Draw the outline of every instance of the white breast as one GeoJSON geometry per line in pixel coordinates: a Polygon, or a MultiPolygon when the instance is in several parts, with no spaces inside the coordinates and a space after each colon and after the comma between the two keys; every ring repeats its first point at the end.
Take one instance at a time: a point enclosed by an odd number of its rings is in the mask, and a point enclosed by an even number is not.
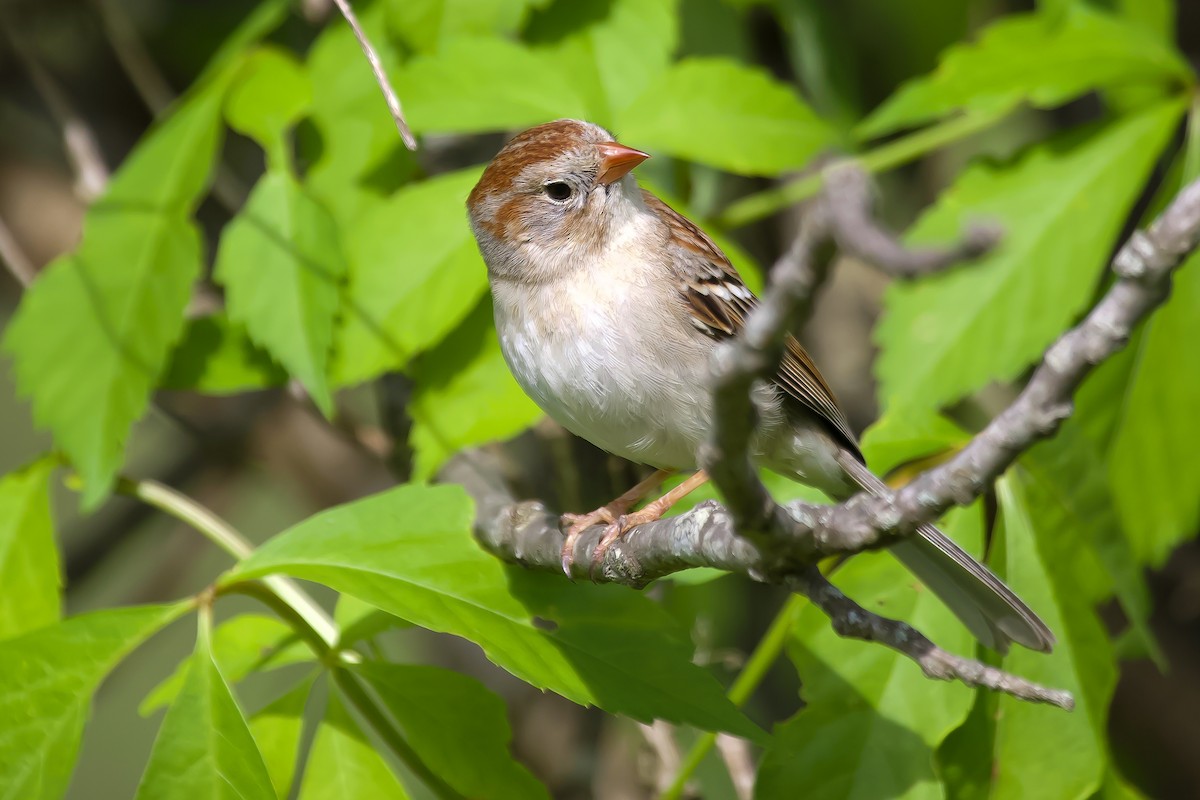
{"type": "Polygon", "coordinates": [[[493,281],[497,328],[503,353],[518,383],[555,421],[604,450],[631,460],[667,468],[694,468],[696,448],[709,431],[708,346],[679,326],[678,310],[664,307],[664,299],[643,290],[638,267],[606,269],[606,275],[575,276],[562,282],[532,288],[493,281]]]}

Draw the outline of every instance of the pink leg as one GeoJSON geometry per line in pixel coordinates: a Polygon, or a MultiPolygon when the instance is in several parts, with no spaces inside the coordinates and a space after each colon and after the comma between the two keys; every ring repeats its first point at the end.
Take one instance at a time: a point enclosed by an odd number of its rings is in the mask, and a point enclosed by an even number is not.
{"type": "Polygon", "coordinates": [[[586,514],[562,514],[561,523],[569,525],[562,549],[562,567],[567,576],[571,578],[571,569],[574,562],[574,548],[578,539],[587,528],[600,523],[611,524],[624,515],[631,507],[661,484],[674,470],[660,469],[647,478],[643,480],[614,500],[602,507],[586,514]]]}

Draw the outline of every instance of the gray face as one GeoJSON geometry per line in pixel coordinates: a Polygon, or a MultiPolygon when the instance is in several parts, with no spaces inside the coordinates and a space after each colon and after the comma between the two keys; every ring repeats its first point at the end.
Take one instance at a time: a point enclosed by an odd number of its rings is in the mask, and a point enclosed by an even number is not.
{"type": "Polygon", "coordinates": [[[543,281],[562,276],[579,262],[579,253],[601,246],[631,177],[609,184],[598,183],[602,154],[597,145],[613,141],[611,135],[599,126],[576,120],[560,120],[525,131],[507,144],[489,165],[468,199],[470,223],[492,277],[521,277],[526,280],[543,281]]]}

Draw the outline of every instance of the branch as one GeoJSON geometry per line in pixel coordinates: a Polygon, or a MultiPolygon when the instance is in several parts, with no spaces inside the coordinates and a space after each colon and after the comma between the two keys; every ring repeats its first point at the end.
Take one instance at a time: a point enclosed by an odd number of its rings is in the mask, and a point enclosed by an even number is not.
{"type": "MultiPolygon", "coordinates": [[[[922,474],[902,489],[875,496],[859,495],[835,507],[794,502],[782,507],[772,501],[747,454],[756,420],[748,389],[773,370],[805,289],[803,270],[822,238],[835,235],[841,220],[866,218],[870,211],[860,205],[853,218],[824,205],[801,231],[794,258],[783,259],[761,304],[747,321],[744,334],[718,350],[714,359],[716,424],[712,442],[702,449],[701,460],[726,499],[726,508],[708,501],[677,517],[637,527],[609,550],[594,571],[598,579],[640,587],[657,578],[688,567],[711,566],[803,591],[829,615],[838,633],[884,643],[916,661],[929,676],[991,688],[1023,699],[1070,707],[1069,695],[944,652],[909,626],[866,612],[811,569],[822,558],[886,546],[942,515],[951,505],[972,503],[1031,444],[1052,434],[1070,413],[1072,395],[1092,368],[1121,349],[1138,323],[1168,297],[1172,271],[1200,244],[1200,183],[1187,185],[1147,231],[1134,233],[1112,263],[1119,278],[1083,321],[1053,344],[1019,397],[951,460],[922,474]]],[[[445,478],[466,484],[478,503],[477,534],[484,546],[507,560],[535,568],[557,570],[562,539],[558,517],[536,502],[514,503],[504,488],[462,459],[446,468],[445,478]]],[[[582,578],[602,531],[598,525],[579,538],[576,563],[582,578]]],[[[839,203],[855,198],[854,186],[829,189],[839,203]]],[[[851,172],[842,167],[827,173],[826,184],[836,183],[851,172]]],[[[866,193],[858,192],[859,204],[867,202],[866,193]]]]}
{"type": "MultiPolygon", "coordinates": [[[[865,611],[810,568],[800,570],[798,576],[773,570],[750,541],[737,535],[731,514],[714,501],[703,501],[685,514],[635,527],[609,549],[592,574],[594,580],[642,588],[654,580],[691,567],[714,567],[762,581],[780,583],[804,594],[829,615],[839,635],[883,643],[914,660],[928,676],[946,680],[956,679],[970,686],[984,686],[1032,702],[1045,702],[1069,709],[1074,703],[1069,693],[1035,684],[984,664],[947,653],[905,623],[886,619],[865,611]]],[[[535,501],[515,503],[484,454],[479,451],[454,458],[442,471],[440,479],[463,485],[476,501],[476,536],[484,547],[506,561],[535,569],[560,573],[562,537],[558,516],[535,501]]],[[[584,532],[577,544],[574,577],[583,578],[589,575],[590,555],[600,541],[604,526],[596,525],[584,532]]]]}
{"type": "Polygon", "coordinates": [[[417,150],[417,142],[404,117],[400,101],[387,77],[380,58],[368,39],[352,9],[348,0],[333,0],[352,29],[369,63],[405,146],[411,151],[417,150]]]}
{"type": "Polygon", "coordinates": [[[998,226],[978,225],[968,227],[958,242],[948,247],[908,248],[891,232],[881,227],[872,214],[873,207],[870,183],[866,174],[852,163],[844,163],[825,170],[824,197],[830,219],[830,233],[842,251],[854,255],[897,278],[913,279],[945,270],[957,264],[978,258],[993,249],[1000,241],[1002,232],[998,226]]]}
{"type": "Polygon", "coordinates": [[[943,680],[956,680],[970,687],[982,687],[1008,694],[1030,702],[1050,704],[1067,710],[1074,709],[1074,700],[1069,692],[1044,687],[977,661],[956,656],[937,647],[926,637],[907,623],[886,618],[864,609],[834,586],[814,567],[796,579],[798,589],[828,616],[835,631],[839,636],[881,643],[907,656],[919,665],[928,678],[943,680]]]}

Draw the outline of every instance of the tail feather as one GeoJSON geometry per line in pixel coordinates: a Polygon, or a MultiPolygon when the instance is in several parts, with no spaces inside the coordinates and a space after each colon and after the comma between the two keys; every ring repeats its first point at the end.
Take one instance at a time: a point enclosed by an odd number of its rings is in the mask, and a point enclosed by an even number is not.
{"type": "MultiPolygon", "coordinates": [[[[922,525],[913,536],[890,547],[889,551],[935,593],[983,644],[1001,653],[1006,652],[1010,643],[1015,642],[1037,651],[1050,652],[1056,640],[1053,634],[1041,619],[1010,589],[986,567],[975,560],[933,525],[922,525]]],[[[888,487],[849,452],[842,452],[839,463],[852,480],[869,493],[878,494],[888,487]]]]}

